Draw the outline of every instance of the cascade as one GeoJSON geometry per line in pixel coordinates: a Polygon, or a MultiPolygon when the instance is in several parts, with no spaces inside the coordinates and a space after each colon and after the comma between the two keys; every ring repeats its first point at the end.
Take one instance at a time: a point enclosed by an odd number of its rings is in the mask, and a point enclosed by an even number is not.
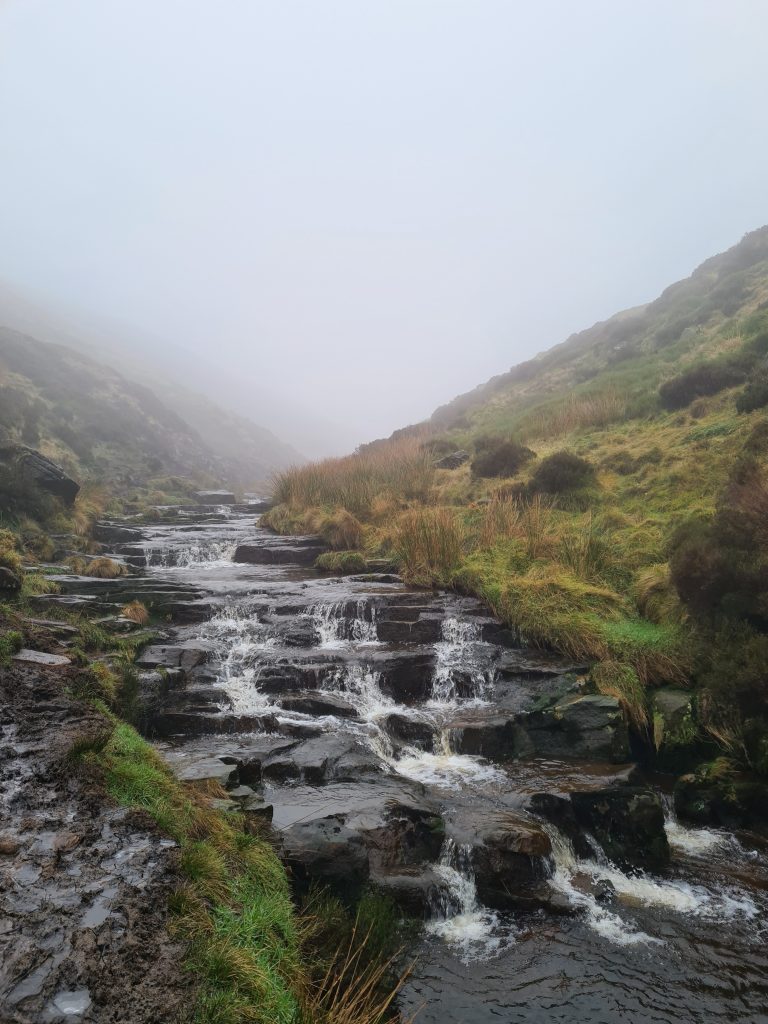
{"type": "Polygon", "coordinates": [[[462,620],[450,616],[441,623],[441,640],[435,645],[436,663],[432,686],[432,705],[454,704],[460,697],[483,701],[488,698],[492,691],[495,678],[492,647],[482,643],[480,625],[470,620],[462,620]]]}

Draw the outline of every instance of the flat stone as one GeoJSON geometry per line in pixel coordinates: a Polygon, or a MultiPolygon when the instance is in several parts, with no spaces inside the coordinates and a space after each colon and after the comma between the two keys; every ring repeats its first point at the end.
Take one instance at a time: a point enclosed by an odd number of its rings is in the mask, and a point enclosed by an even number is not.
{"type": "Polygon", "coordinates": [[[300,693],[281,698],[279,702],[281,707],[285,710],[316,716],[333,716],[350,719],[359,717],[356,709],[347,701],[330,693],[300,693]]]}
{"type": "Polygon", "coordinates": [[[61,668],[71,664],[71,660],[67,657],[24,648],[15,655],[12,660],[16,662],[50,668],[61,668]]]}
{"type": "Polygon", "coordinates": [[[88,1010],[91,1005],[92,1000],[88,989],[82,989],[71,991],[63,991],[59,993],[54,997],[53,1004],[58,1011],[65,1016],[80,1016],[88,1010]]]}
{"type": "Polygon", "coordinates": [[[186,764],[182,763],[173,766],[177,776],[181,781],[192,782],[204,782],[208,781],[217,782],[226,788],[228,784],[237,780],[238,769],[236,765],[224,763],[216,757],[210,757],[196,760],[186,764]]]}

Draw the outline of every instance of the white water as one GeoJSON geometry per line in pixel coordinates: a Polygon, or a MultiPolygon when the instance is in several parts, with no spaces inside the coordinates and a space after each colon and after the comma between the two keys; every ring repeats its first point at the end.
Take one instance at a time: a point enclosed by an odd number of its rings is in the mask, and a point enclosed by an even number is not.
{"type": "Polygon", "coordinates": [[[694,858],[711,853],[716,850],[723,850],[729,847],[735,854],[740,848],[738,842],[735,837],[730,834],[702,827],[693,828],[681,824],[678,820],[674,810],[674,805],[671,797],[664,795],[662,799],[665,815],[665,830],[670,847],[674,853],[694,858]]]}
{"type": "Polygon", "coordinates": [[[589,926],[603,937],[617,944],[658,943],[662,941],[639,930],[618,911],[635,907],[651,908],[723,921],[739,916],[750,919],[757,915],[757,907],[749,897],[719,886],[716,890],[702,885],[694,885],[679,879],[662,879],[640,871],[629,875],[607,860],[598,849],[595,859],[582,860],[576,857],[571,842],[552,825],[543,824],[552,841],[554,871],[549,884],[565,896],[572,905],[581,909],[589,926]],[[611,910],[600,902],[590,889],[599,882],[610,884],[616,894],[611,910]]]}
{"type": "Polygon", "coordinates": [[[353,644],[370,644],[378,642],[376,623],[376,605],[369,605],[364,599],[357,602],[356,617],[349,619],[345,614],[347,603],[318,604],[310,607],[306,612],[312,619],[318,640],[318,646],[323,649],[338,649],[353,644]]]}
{"type": "Polygon", "coordinates": [[[219,538],[187,543],[180,545],[145,548],[145,563],[147,567],[158,569],[185,568],[203,568],[218,567],[231,563],[237,546],[237,540],[230,538],[219,538]]]}
{"type": "Polygon", "coordinates": [[[201,630],[201,637],[210,642],[220,667],[218,683],[232,700],[232,709],[238,714],[259,714],[270,706],[270,702],[258,689],[258,676],[260,668],[259,653],[275,648],[277,642],[268,625],[261,622],[250,606],[244,604],[227,606],[205,623],[201,630]]]}
{"type": "Polygon", "coordinates": [[[459,682],[464,686],[465,698],[485,701],[492,692],[495,676],[490,647],[481,642],[481,627],[476,622],[449,617],[444,620],[441,626],[442,640],[435,644],[436,664],[432,685],[431,706],[455,705],[459,698],[459,682]],[[465,693],[468,685],[471,693],[465,693]]]}
{"type": "Polygon", "coordinates": [[[403,754],[393,765],[399,774],[424,784],[447,789],[458,789],[468,786],[484,786],[505,781],[508,777],[503,771],[484,759],[475,756],[458,754],[452,749],[449,731],[442,731],[438,739],[436,752],[427,752],[412,748],[406,748],[403,754]]]}
{"type": "Polygon", "coordinates": [[[471,849],[467,846],[458,847],[449,837],[444,844],[440,859],[434,869],[444,886],[433,909],[434,917],[427,927],[430,933],[437,936],[454,948],[460,959],[466,962],[493,957],[509,947],[515,940],[514,931],[509,924],[502,924],[498,914],[483,907],[478,903],[475,877],[471,865],[471,849]]]}

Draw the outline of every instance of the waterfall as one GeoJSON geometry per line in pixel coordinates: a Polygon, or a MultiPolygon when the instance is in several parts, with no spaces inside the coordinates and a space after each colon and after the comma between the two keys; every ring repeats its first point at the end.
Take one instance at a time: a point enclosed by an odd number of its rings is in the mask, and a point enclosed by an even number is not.
{"type": "Polygon", "coordinates": [[[167,569],[172,568],[203,568],[211,565],[231,562],[238,543],[230,538],[216,538],[177,545],[161,546],[157,545],[145,548],[145,564],[147,568],[167,569]]]}
{"type": "Polygon", "coordinates": [[[435,645],[436,663],[432,684],[431,704],[453,704],[461,697],[484,701],[491,693],[495,679],[492,648],[482,643],[480,626],[477,622],[449,617],[442,622],[441,633],[442,639],[435,645]]]}
{"type": "Polygon", "coordinates": [[[434,895],[432,903],[432,919],[428,925],[428,931],[455,948],[464,963],[497,955],[514,942],[515,933],[510,921],[503,922],[499,915],[481,905],[478,900],[475,877],[471,861],[471,846],[458,845],[449,837],[445,841],[435,872],[441,883],[434,895]]]}
{"type": "Polygon", "coordinates": [[[260,654],[277,646],[277,641],[270,626],[260,621],[253,608],[247,602],[226,606],[201,627],[201,638],[209,642],[219,666],[217,684],[225,690],[232,702],[233,710],[239,714],[259,713],[269,706],[267,698],[258,692],[258,676],[260,669],[260,654]]]}
{"type": "Polygon", "coordinates": [[[729,846],[735,851],[739,846],[738,842],[732,835],[703,827],[693,828],[682,825],[678,820],[674,810],[674,804],[672,798],[666,794],[662,794],[665,819],[664,825],[668,841],[673,853],[694,858],[709,854],[716,850],[721,850],[729,846]]]}
{"type": "Polygon", "coordinates": [[[551,839],[553,871],[549,884],[568,899],[571,905],[581,910],[588,925],[603,937],[619,945],[663,942],[641,931],[617,912],[617,908],[647,907],[719,920],[740,916],[751,918],[757,914],[757,908],[750,898],[721,888],[713,889],[691,884],[679,879],[663,879],[638,871],[628,874],[610,862],[594,839],[589,837],[595,851],[594,858],[585,860],[578,858],[569,839],[550,823],[541,822],[551,839]],[[601,901],[597,894],[601,891],[613,897],[611,910],[601,901]]]}
{"type": "Polygon", "coordinates": [[[348,618],[346,614],[348,602],[339,602],[327,604],[317,604],[308,608],[306,613],[312,619],[318,640],[318,646],[327,649],[339,648],[350,643],[361,644],[369,644],[378,642],[376,619],[376,607],[364,600],[358,600],[354,617],[348,618]]]}

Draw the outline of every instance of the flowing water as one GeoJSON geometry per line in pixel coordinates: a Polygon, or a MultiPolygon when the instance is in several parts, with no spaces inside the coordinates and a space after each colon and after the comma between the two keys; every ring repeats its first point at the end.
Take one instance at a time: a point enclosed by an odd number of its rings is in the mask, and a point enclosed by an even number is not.
{"type": "MultiPolygon", "coordinates": [[[[421,1024],[497,1024],[520,1021],[604,1024],[687,1021],[768,1022],[768,858],[758,839],[707,829],[693,829],[676,820],[668,799],[664,807],[673,863],[664,876],[623,871],[609,861],[595,840],[589,857],[577,856],[569,840],[550,823],[543,824],[553,847],[546,881],[560,910],[499,911],[482,906],[468,846],[457,838],[473,814],[524,807],[526,794],[543,787],[555,791],[598,782],[611,768],[533,758],[510,764],[496,764],[456,749],[456,715],[470,722],[492,713],[501,699],[499,647],[484,640],[481,615],[463,614],[461,600],[406,593],[400,584],[320,579],[309,568],[233,565],[230,560],[237,542],[264,534],[249,515],[233,515],[220,522],[158,527],[145,542],[147,573],[188,583],[194,577],[219,602],[209,618],[185,633],[208,647],[223,702],[238,714],[273,712],[280,723],[360,740],[381,763],[382,776],[419,783],[442,810],[449,830],[433,871],[438,883],[422,934],[408,954],[417,964],[400,997],[405,1017],[417,1011],[421,1024]],[[429,641],[420,636],[408,651],[431,656],[427,681],[414,674],[420,693],[399,699],[386,682],[392,673],[387,658],[403,657],[399,641],[381,641],[384,610],[390,634],[398,637],[416,617],[407,602],[429,604],[441,618],[439,631],[429,641]],[[313,679],[313,694],[343,699],[353,709],[354,717],[283,710],[281,687],[265,682],[278,670],[313,679]],[[424,741],[394,737],[388,720],[394,712],[424,741]]],[[[346,789],[274,789],[275,821],[284,828],[322,800],[326,808],[344,808],[346,789]]],[[[529,687],[548,685],[538,660],[527,675],[545,680],[529,687]]]]}

